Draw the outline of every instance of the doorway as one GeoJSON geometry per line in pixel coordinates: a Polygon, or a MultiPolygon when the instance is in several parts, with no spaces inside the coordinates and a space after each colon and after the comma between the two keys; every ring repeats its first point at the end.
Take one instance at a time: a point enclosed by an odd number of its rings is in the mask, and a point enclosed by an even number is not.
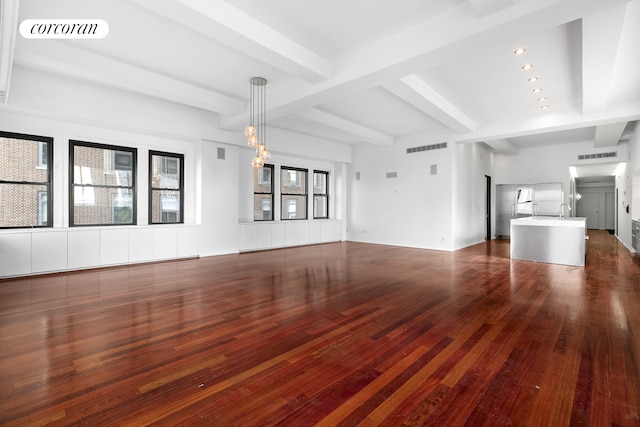
{"type": "Polygon", "coordinates": [[[611,230],[613,232],[616,228],[616,196],[615,179],[612,175],[604,177],[585,177],[576,179],[576,190],[583,196],[577,202],[577,216],[583,217],[587,217],[587,229],[611,230]]]}
{"type": "Polygon", "coordinates": [[[616,217],[616,228],[614,229],[614,233],[615,231],[617,237],[618,233],[618,211],[617,213],[618,207],[618,188],[616,188],[616,196],[615,205],[613,209],[614,211],[613,213],[616,217]]]}
{"type": "Polygon", "coordinates": [[[583,192],[581,198],[578,203],[577,216],[587,218],[586,225],[588,229],[599,229],[600,218],[599,217],[599,195],[596,193],[591,193],[583,192]]]}
{"type": "Polygon", "coordinates": [[[485,240],[491,240],[492,238],[491,221],[492,223],[491,208],[491,177],[485,174],[486,186],[486,194],[485,211],[486,229],[486,233],[485,240]]]}

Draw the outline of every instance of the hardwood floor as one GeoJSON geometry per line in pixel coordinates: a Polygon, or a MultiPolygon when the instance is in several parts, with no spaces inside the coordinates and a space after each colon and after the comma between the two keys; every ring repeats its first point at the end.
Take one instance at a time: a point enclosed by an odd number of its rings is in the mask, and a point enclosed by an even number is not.
{"type": "Polygon", "coordinates": [[[356,243],[341,243],[0,281],[0,425],[195,425],[218,426],[312,425],[543,426],[640,426],[640,260],[606,232],[590,231],[586,268],[580,268],[509,260],[509,241],[492,241],[452,253],[356,243]]]}

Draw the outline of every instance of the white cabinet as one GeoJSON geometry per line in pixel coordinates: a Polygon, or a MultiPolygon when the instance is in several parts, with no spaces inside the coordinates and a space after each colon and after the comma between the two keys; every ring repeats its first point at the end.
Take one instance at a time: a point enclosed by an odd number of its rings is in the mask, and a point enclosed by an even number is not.
{"type": "Polygon", "coordinates": [[[244,223],[240,223],[240,252],[247,251],[287,247],[332,242],[341,240],[341,234],[342,220],[291,220],[289,221],[263,221],[244,223]]]}
{"type": "Polygon", "coordinates": [[[31,236],[32,241],[31,260],[31,269],[30,273],[34,273],[56,271],[66,270],[68,268],[67,261],[68,244],[66,232],[54,231],[33,233],[31,236]]]}
{"type": "Polygon", "coordinates": [[[73,231],[68,231],[68,250],[67,254],[68,260],[68,269],[78,269],[92,267],[100,265],[100,229],[73,229],[73,231]]]}
{"type": "Polygon", "coordinates": [[[31,235],[23,233],[0,234],[0,277],[5,277],[29,274],[31,271],[31,235]]]}
{"type": "Polygon", "coordinates": [[[0,277],[11,277],[42,273],[54,272],[162,260],[195,257],[200,254],[200,227],[196,225],[171,225],[120,227],[81,227],[53,229],[22,229],[0,231],[0,277]]]}

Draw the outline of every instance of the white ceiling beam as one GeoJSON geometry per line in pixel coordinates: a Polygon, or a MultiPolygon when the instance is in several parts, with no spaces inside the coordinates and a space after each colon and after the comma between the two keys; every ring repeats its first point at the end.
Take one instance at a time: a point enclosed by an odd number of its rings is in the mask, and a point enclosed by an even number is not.
{"type": "Polygon", "coordinates": [[[18,32],[18,12],[19,0],[0,0],[0,102],[6,104],[9,92],[14,55],[15,39],[18,32]]]}
{"type": "Polygon", "coordinates": [[[296,114],[296,115],[315,122],[355,135],[362,139],[363,142],[367,142],[379,145],[392,145],[394,142],[394,138],[390,136],[355,123],[317,109],[312,108],[296,114]]]}
{"type": "Polygon", "coordinates": [[[451,129],[460,132],[470,132],[475,131],[477,124],[437,92],[423,80],[415,75],[410,75],[382,86],[392,93],[451,129]]]}
{"type": "Polygon", "coordinates": [[[636,129],[638,129],[638,121],[633,121],[628,123],[620,138],[620,141],[628,141],[632,138],[635,133],[636,129]]]}
{"type": "Polygon", "coordinates": [[[244,111],[246,106],[244,101],[177,80],[89,52],[82,52],[84,60],[81,67],[72,65],[77,55],[77,49],[61,43],[49,40],[44,43],[32,44],[29,49],[30,53],[23,53],[17,51],[14,60],[16,64],[53,73],[60,75],[119,89],[125,90],[171,101],[211,111],[224,112],[231,114],[237,114],[244,111]]]}
{"type": "Polygon", "coordinates": [[[597,126],[596,128],[594,144],[595,148],[605,147],[609,147],[616,146],[622,137],[624,131],[626,127],[627,123],[626,121],[623,122],[597,126]]]}
{"type": "Polygon", "coordinates": [[[622,35],[626,12],[627,4],[620,4],[582,18],[582,55],[583,113],[588,114],[601,111],[607,108],[609,95],[611,90],[618,48],[622,35]]]}
{"type": "MultiPolygon", "coordinates": [[[[498,120],[486,123],[474,133],[462,134],[456,134],[445,136],[454,142],[465,143],[517,137],[559,131],[569,130],[593,126],[594,127],[640,120],[640,101],[633,101],[612,106],[605,111],[584,116],[577,108],[568,107],[564,109],[554,108],[554,114],[533,115],[527,120],[518,119],[518,117],[503,117],[498,120]]],[[[443,138],[442,134],[437,137],[443,138]]]]}
{"type": "Polygon", "coordinates": [[[294,76],[310,82],[316,83],[330,78],[332,74],[332,63],[326,59],[296,42],[223,0],[132,0],[136,3],[198,32],[208,37],[294,76]]]}
{"type": "Polygon", "coordinates": [[[514,146],[512,142],[505,138],[503,139],[487,140],[483,141],[488,145],[495,151],[501,154],[506,155],[515,155],[519,153],[518,147],[514,146]]]}
{"type": "Polygon", "coordinates": [[[469,3],[479,16],[487,16],[492,14],[497,13],[514,5],[514,0],[469,0],[469,3]]]}
{"type": "MultiPolygon", "coordinates": [[[[516,39],[524,32],[534,32],[558,26],[578,19],[582,16],[611,6],[611,2],[624,4],[627,0],[610,0],[606,2],[599,0],[519,0],[513,7],[479,20],[472,9],[466,3],[427,20],[367,47],[335,64],[334,76],[330,80],[313,85],[304,82],[294,81],[269,96],[268,116],[272,119],[280,118],[310,108],[343,98],[373,87],[379,86],[411,74],[417,69],[434,67],[451,59],[451,52],[472,52],[490,43],[503,43],[505,39],[516,39]]],[[[246,118],[242,115],[220,117],[220,126],[225,129],[240,129],[246,118]]]]}

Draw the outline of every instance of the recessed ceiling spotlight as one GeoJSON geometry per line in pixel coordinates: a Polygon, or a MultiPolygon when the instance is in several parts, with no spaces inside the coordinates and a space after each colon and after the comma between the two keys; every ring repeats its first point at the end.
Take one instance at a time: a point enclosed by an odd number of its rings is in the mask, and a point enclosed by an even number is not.
{"type": "Polygon", "coordinates": [[[547,100],[547,97],[540,97],[542,98],[538,98],[538,102],[542,102],[547,100]]]}
{"type": "Polygon", "coordinates": [[[529,78],[528,81],[530,82],[534,82],[538,80],[538,77],[534,77],[536,76],[529,78]]]}
{"type": "Polygon", "coordinates": [[[527,49],[520,47],[522,48],[517,48],[513,53],[516,55],[520,55],[524,53],[526,50],[527,49]]]}
{"type": "Polygon", "coordinates": [[[540,88],[534,88],[532,91],[532,92],[537,93],[541,92],[543,90],[540,88]]]}
{"type": "Polygon", "coordinates": [[[542,106],[539,108],[543,110],[550,108],[551,107],[547,104],[542,106]]]}
{"type": "Polygon", "coordinates": [[[528,70],[532,68],[534,66],[531,64],[526,64],[522,66],[523,71],[524,70],[528,70]]]}

